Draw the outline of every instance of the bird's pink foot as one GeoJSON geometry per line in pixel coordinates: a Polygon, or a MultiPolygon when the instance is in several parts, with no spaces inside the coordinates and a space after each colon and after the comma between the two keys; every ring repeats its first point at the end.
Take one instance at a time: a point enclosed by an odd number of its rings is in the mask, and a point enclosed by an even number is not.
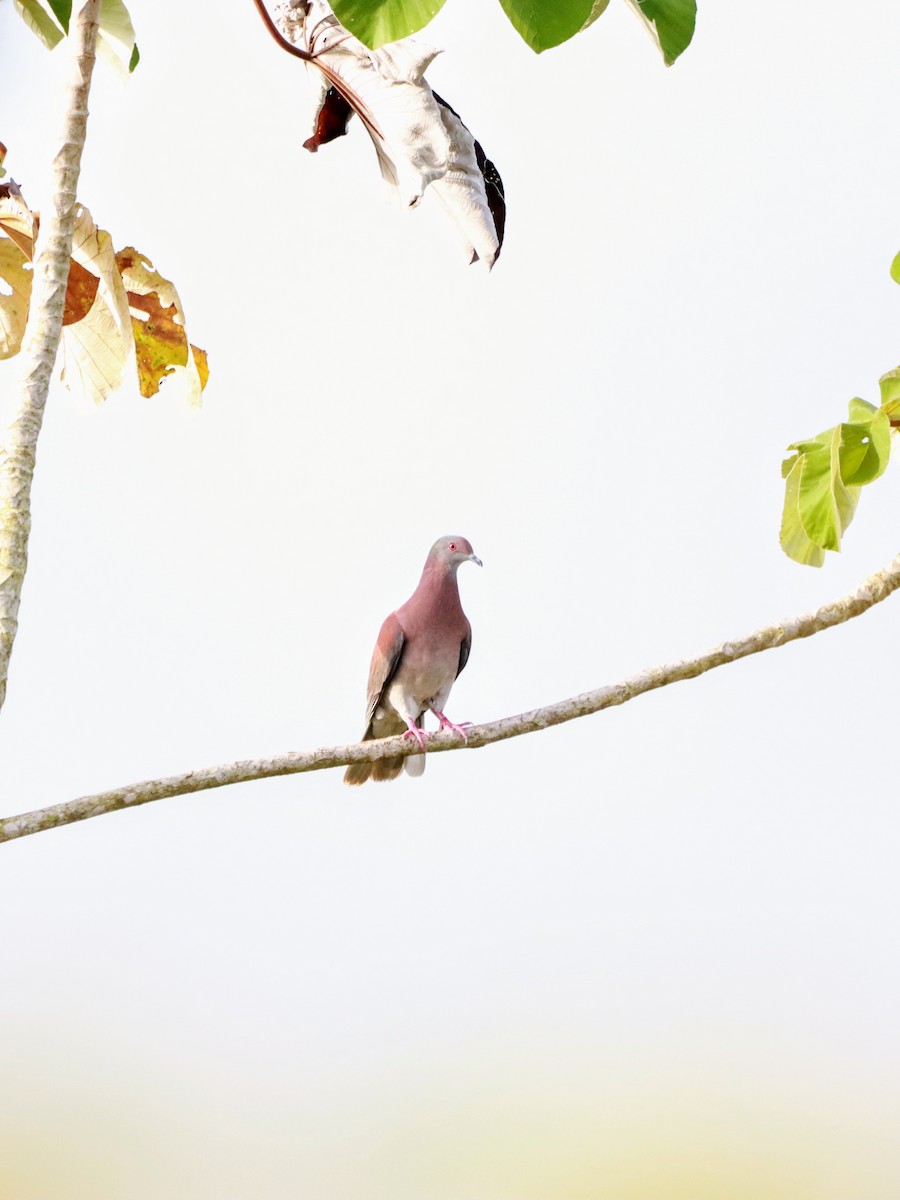
{"type": "Polygon", "coordinates": [[[408,722],[409,728],[401,735],[405,738],[409,738],[414,737],[417,741],[422,751],[425,752],[425,731],[416,726],[413,722],[408,722]]]}
{"type": "Polygon", "coordinates": [[[439,721],[440,725],[442,731],[448,731],[456,733],[462,737],[464,741],[467,741],[467,735],[466,730],[473,727],[473,722],[463,722],[459,724],[452,723],[443,713],[435,709],[432,710],[439,721]]]}

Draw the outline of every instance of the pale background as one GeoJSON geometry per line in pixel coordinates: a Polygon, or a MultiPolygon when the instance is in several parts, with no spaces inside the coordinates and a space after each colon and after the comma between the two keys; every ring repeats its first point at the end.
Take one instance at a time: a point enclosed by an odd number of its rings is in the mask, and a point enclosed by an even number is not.
{"type": "MultiPolygon", "coordinates": [[[[488,0],[452,0],[424,38],[447,48],[429,74],[502,170],[510,208],[506,247],[493,275],[467,268],[436,204],[407,215],[391,207],[363,129],[309,156],[304,69],[273,46],[248,0],[213,5],[132,3],[144,61],[125,88],[104,67],[97,72],[80,196],[119,245],[134,243],[179,285],[193,341],[208,349],[213,373],[202,411],[124,391],[98,410],[54,384],[39,449],[31,556],[0,739],[3,812],[14,813],[153,775],[351,739],[360,733],[368,657],[380,620],[412,591],[430,542],[445,532],[467,535],[486,566],[460,572],[475,645],[449,715],[478,722],[531,708],[700,649],[839,596],[897,553],[900,464],[865,494],[844,552],[818,572],[792,564],[778,549],[782,448],[837,422],[854,393],[876,401],[878,375],[900,362],[900,292],[887,273],[900,242],[898,126],[900,7],[887,1],[703,4],[694,46],[667,72],[640,24],[619,0],[586,36],[536,59],[488,0]]],[[[0,1198],[13,1200],[888,1200],[900,1194],[900,887],[896,742],[897,600],[838,630],[547,733],[431,761],[424,779],[349,792],[335,771],[162,802],[0,847],[0,1198]]],[[[45,205],[63,50],[48,55],[2,3],[0,135],[29,202],[45,205]]]]}

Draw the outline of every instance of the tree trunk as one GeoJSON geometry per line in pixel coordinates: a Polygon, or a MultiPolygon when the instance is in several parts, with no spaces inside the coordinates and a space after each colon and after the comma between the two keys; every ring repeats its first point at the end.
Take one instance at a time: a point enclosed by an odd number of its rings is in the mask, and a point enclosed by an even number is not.
{"type": "Polygon", "coordinates": [[[94,63],[101,0],[85,0],[72,15],[66,44],[70,57],[65,109],[58,151],[54,159],[54,191],[51,211],[43,215],[34,267],[32,293],[22,351],[20,388],[0,452],[0,708],[5,700],[9,662],[17,628],[21,591],[26,568],[30,518],[30,495],[37,445],[50,381],[60,342],[73,234],[77,189],[88,114],[87,102],[94,63]]]}

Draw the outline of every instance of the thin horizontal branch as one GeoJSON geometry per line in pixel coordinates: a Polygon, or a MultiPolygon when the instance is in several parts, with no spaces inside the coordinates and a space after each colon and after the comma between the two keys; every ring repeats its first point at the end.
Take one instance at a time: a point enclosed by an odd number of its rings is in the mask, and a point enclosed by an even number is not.
{"type": "MultiPolygon", "coordinates": [[[[627,702],[647,692],[700,675],[743,658],[829,629],[861,614],[887,598],[900,586],[900,555],[888,567],[868,577],[855,591],[808,614],[794,617],[727,642],[706,653],[640,672],[622,681],[547,706],[471,728],[466,744],[452,733],[429,734],[428,753],[477,748],[583,717],[627,702]]],[[[398,737],[232,763],[129,785],[0,820],[0,843],[95,816],[175,796],[266,778],[345,766],[352,763],[405,756],[419,752],[418,746],[398,737]]]]}

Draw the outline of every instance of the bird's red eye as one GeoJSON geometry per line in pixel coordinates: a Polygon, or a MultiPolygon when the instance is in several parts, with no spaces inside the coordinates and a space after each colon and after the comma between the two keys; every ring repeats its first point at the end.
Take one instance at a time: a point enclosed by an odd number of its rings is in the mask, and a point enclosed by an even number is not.
{"type": "Polygon", "coordinates": [[[455,552],[457,549],[457,545],[455,542],[451,542],[448,548],[451,552],[455,552]]]}

